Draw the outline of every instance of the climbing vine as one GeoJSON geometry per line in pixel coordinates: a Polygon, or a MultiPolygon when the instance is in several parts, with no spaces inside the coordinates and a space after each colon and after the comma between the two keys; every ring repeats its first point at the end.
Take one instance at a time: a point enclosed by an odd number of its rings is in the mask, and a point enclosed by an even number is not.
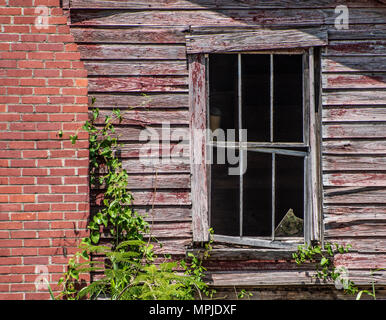
{"type": "MultiPolygon", "coordinates": [[[[336,267],[333,262],[333,257],[338,253],[342,254],[347,253],[352,246],[349,244],[346,246],[335,243],[334,244],[326,242],[323,249],[320,245],[299,245],[297,252],[292,255],[296,263],[300,265],[306,262],[316,262],[316,277],[325,282],[332,281],[342,287],[345,294],[356,295],[356,299],[359,300],[364,292],[375,299],[376,299],[374,282],[372,284],[372,291],[364,290],[359,290],[358,286],[351,280],[347,278],[347,269],[340,267],[336,267]]],[[[371,271],[371,275],[373,275],[373,271],[371,271]]]]}
{"type": "MultiPolygon", "coordinates": [[[[201,262],[208,257],[211,249],[211,241],[207,243],[202,260],[190,253],[187,261],[173,261],[167,256],[161,257],[161,263],[155,263],[155,258],[160,258],[155,255],[152,242],[157,241],[151,235],[151,227],[144,217],[136,212],[132,206],[133,197],[127,188],[129,176],[116,154],[120,146],[117,139],[114,124],[122,122],[122,116],[119,109],[114,109],[111,114],[101,119],[99,109],[93,108],[91,118],[81,128],[89,133],[89,156],[90,160],[89,171],[91,187],[100,191],[101,196],[98,200],[99,209],[91,218],[88,224],[90,235],[81,241],[80,250],[69,261],[67,270],[59,281],[62,290],[56,299],[96,299],[102,296],[107,296],[111,299],[116,300],[149,299],[193,299],[198,295],[201,299],[203,294],[211,297],[213,292],[203,280],[205,269],[201,262]],[[99,278],[84,286],[80,286],[80,274],[89,273],[99,274],[99,278]]],[[[78,133],[70,136],[71,143],[75,144],[78,138],[78,133]]]]}

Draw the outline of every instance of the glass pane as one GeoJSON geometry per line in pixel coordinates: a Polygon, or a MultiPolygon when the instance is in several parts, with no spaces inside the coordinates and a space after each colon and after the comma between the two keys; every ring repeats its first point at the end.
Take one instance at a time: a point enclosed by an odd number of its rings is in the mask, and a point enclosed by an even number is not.
{"type": "Polygon", "coordinates": [[[270,236],[272,232],[272,215],[271,211],[272,201],[272,155],[268,153],[247,152],[247,170],[243,177],[243,211],[243,236],[270,236]]]}
{"type": "Polygon", "coordinates": [[[211,224],[216,234],[234,236],[239,236],[240,232],[239,211],[239,175],[229,175],[228,169],[231,167],[227,164],[217,164],[217,151],[226,152],[226,148],[219,148],[213,147],[213,156],[214,160],[211,166],[211,224]]]}
{"type": "Polygon", "coordinates": [[[275,236],[283,236],[287,237],[296,236],[303,236],[304,204],[304,158],[300,157],[276,155],[276,173],[275,186],[276,190],[275,203],[275,236]]]}
{"type": "Polygon", "coordinates": [[[212,54],[209,59],[209,79],[210,84],[209,93],[209,117],[210,129],[213,131],[219,128],[226,129],[238,129],[238,112],[237,89],[237,54],[212,54]]]}
{"type": "Polygon", "coordinates": [[[243,127],[247,129],[248,141],[253,142],[266,142],[270,141],[270,55],[247,54],[242,56],[242,111],[243,127]]]}
{"type": "Polygon", "coordinates": [[[303,142],[303,86],[302,55],[274,55],[274,142],[303,142]]]}

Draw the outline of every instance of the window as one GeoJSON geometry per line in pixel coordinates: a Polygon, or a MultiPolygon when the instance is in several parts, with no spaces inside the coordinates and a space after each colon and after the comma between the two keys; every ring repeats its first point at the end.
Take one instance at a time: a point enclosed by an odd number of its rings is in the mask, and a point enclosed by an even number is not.
{"type": "MultiPolygon", "coordinates": [[[[228,52],[225,47],[218,51],[215,44],[207,54],[191,54],[190,59],[190,74],[191,80],[190,95],[192,138],[191,150],[192,156],[192,184],[193,236],[195,241],[205,241],[208,235],[205,230],[211,226],[215,232],[215,241],[263,247],[280,248],[292,247],[299,243],[319,240],[320,234],[320,180],[318,136],[319,77],[315,77],[319,61],[315,48],[290,48],[283,50],[256,51],[239,49],[228,52]],[[210,129],[208,134],[198,134],[195,129],[210,129]]],[[[209,38],[198,39],[193,51],[198,49],[209,38]]]]}

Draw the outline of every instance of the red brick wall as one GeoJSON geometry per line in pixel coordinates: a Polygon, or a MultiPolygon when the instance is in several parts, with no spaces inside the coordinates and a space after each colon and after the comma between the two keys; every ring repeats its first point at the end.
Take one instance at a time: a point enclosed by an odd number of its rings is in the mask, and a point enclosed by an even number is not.
{"type": "Polygon", "coordinates": [[[76,249],[78,240],[85,235],[87,217],[89,213],[88,190],[88,147],[87,134],[80,131],[78,142],[73,146],[67,137],[78,129],[87,118],[87,75],[73,39],[69,32],[67,20],[59,6],[59,0],[0,0],[0,22],[1,26],[0,39],[0,299],[49,299],[46,289],[37,289],[34,282],[39,278],[39,272],[48,271],[46,275],[53,287],[64,270],[69,257],[76,249]],[[36,20],[40,14],[44,17],[48,13],[48,20],[36,20]],[[47,28],[42,27],[37,21],[48,22],[47,28]],[[43,10],[36,10],[36,6],[48,6],[43,10]],[[58,134],[60,130],[64,131],[61,139],[58,134]]]}

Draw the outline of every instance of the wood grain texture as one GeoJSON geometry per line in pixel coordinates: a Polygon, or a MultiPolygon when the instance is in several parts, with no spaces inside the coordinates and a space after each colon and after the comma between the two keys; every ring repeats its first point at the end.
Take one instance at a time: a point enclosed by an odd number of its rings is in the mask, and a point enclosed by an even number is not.
{"type": "Polygon", "coordinates": [[[74,28],[71,29],[71,33],[75,38],[78,43],[117,43],[124,44],[122,43],[131,44],[172,44],[185,43],[185,34],[188,28],[184,27],[165,27],[161,28],[157,27],[133,27],[128,29],[118,28],[113,29],[109,28],[104,29],[74,28]]]}
{"type": "Polygon", "coordinates": [[[253,51],[273,49],[297,48],[315,46],[323,46],[327,44],[327,32],[319,29],[291,30],[274,30],[262,29],[264,30],[250,32],[238,33],[231,33],[187,36],[187,53],[213,53],[239,51],[253,51]]]}
{"type": "Polygon", "coordinates": [[[369,74],[365,74],[324,74],[322,77],[322,84],[324,89],[365,89],[369,88],[382,89],[386,89],[386,74],[379,73],[369,74]]]}
{"type": "Polygon", "coordinates": [[[333,188],[329,188],[324,190],[324,203],[327,204],[367,204],[371,205],[378,204],[386,204],[386,188],[382,187],[335,187],[333,188]]]}
{"type": "MultiPolygon", "coordinates": [[[[204,25],[208,26],[219,25],[255,25],[278,26],[307,26],[334,25],[337,15],[334,9],[326,9],[312,8],[302,9],[297,8],[285,10],[272,10],[256,9],[246,10],[228,9],[206,10],[173,10],[173,15],[167,10],[126,10],[122,9],[110,10],[73,10],[71,14],[71,23],[75,26],[105,26],[110,25],[114,26],[139,25],[177,26],[196,25],[204,25]]],[[[384,24],[386,21],[386,8],[365,8],[361,9],[353,7],[350,11],[350,23],[355,24],[368,24],[370,20],[372,24],[384,24]]]]}
{"type": "Polygon", "coordinates": [[[165,76],[160,78],[142,77],[113,77],[93,78],[89,78],[89,92],[139,92],[143,93],[148,92],[188,92],[186,77],[169,77],[165,76]]]}
{"type": "Polygon", "coordinates": [[[125,76],[167,76],[171,75],[176,76],[186,76],[188,72],[186,62],[184,61],[140,61],[137,60],[133,61],[85,61],[84,65],[88,72],[88,76],[112,76],[116,75],[125,76]]]}
{"type": "Polygon", "coordinates": [[[348,124],[344,123],[339,125],[333,124],[325,124],[323,127],[323,138],[341,138],[345,139],[350,138],[386,138],[386,123],[372,123],[371,125],[363,123],[364,124],[348,124]]]}
{"type": "Polygon", "coordinates": [[[332,90],[328,92],[323,92],[322,99],[324,105],[381,105],[385,105],[386,97],[386,90],[378,90],[372,89],[374,90],[356,90],[358,91],[353,90],[335,91],[332,90]]]}
{"type": "MultiPolygon", "coordinates": [[[[366,187],[377,186],[386,187],[386,174],[382,173],[354,173],[356,174],[348,173],[324,173],[323,176],[323,186],[340,186],[349,187],[353,186],[360,187],[366,187]]],[[[380,171],[381,169],[376,168],[380,171]]]]}
{"type": "MultiPolygon", "coordinates": [[[[322,66],[323,72],[348,72],[352,73],[359,72],[386,72],[386,57],[368,56],[363,57],[363,56],[358,57],[346,56],[340,56],[336,57],[330,58],[325,57],[322,61],[322,66]]],[[[385,32],[385,38],[386,36],[386,30],[385,32]]]]}
{"type": "Polygon", "coordinates": [[[206,143],[205,130],[207,126],[206,121],[207,95],[206,74],[205,59],[203,54],[189,56],[189,81],[190,79],[189,91],[190,128],[191,132],[190,140],[191,142],[191,160],[192,188],[191,192],[192,196],[192,215],[193,241],[201,242],[209,240],[209,197],[207,175],[206,152],[206,143]]]}
{"type": "Polygon", "coordinates": [[[147,110],[161,108],[173,109],[178,108],[184,108],[188,109],[189,104],[188,93],[148,93],[146,94],[139,92],[138,93],[122,94],[112,94],[96,93],[92,94],[96,100],[94,106],[101,109],[112,109],[118,107],[123,111],[127,110],[136,109],[147,110]]]}
{"type": "Polygon", "coordinates": [[[79,44],[78,47],[82,59],[103,60],[142,59],[140,60],[149,59],[186,59],[185,49],[185,46],[181,45],[169,45],[165,46],[161,45],[151,45],[143,44],[145,45],[119,44],[79,44]]]}
{"type": "Polygon", "coordinates": [[[359,108],[355,107],[338,107],[336,108],[327,108],[323,109],[323,115],[322,120],[326,122],[344,122],[363,121],[367,121],[386,122],[386,108],[384,107],[377,108],[371,107],[363,107],[359,108]]]}
{"type": "Polygon", "coordinates": [[[323,168],[324,172],[329,171],[379,171],[386,170],[386,158],[382,155],[366,155],[360,156],[340,155],[338,156],[324,155],[322,160],[323,162],[323,168]]]}
{"type": "Polygon", "coordinates": [[[353,154],[382,154],[386,155],[386,141],[382,140],[375,141],[371,140],[358,141],[356,140],[344,140],[341,139],[337,140],[331,140],[323,141],[322,144],[323,150],[323,154],[327,155],[328,154],[348,154],[346,155],[353,154]]]}

